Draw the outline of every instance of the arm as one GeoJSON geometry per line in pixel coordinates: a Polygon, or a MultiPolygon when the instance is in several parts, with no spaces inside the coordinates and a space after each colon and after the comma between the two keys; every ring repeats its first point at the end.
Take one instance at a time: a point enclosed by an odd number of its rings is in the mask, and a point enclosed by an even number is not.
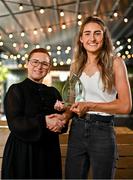
{"type": "Polygon", "coordinates": [[[131,111],[132,105],[132,101],[130,88],[128,78],[126,66],[121,58],[116,58],[114,61],[114,67],[115,83],[115,87],[117,91],[118,95],[118,98],[111,102],[104,103],[90,102],[84,102],[78,103],[80,102],[75,103],[72,107],[71,110],[79,115],[81,115],[86,112],[89,111],[98,111],[113,114],[127,114],[131,111]]]}
{"type": "Polygon", "coordinates": [[[68,113],[68,109],[70,109],[70,107],[69,108],[65,106],[62,100],[62,98],[58,90],[54,88],[53,89],[53,93],[55,96],[56,101],[54,105],[55,113],[54,113],[50,115],[46,116],[46,127],[50,130],[54,132],[58,132],[65,133],[67,130],[69,121],[70,113],[73,113],[69,111],[68,113]]]}
{"type": "Polygon", "coordinates": [[[31,117],[27,116],[24,111],[25,107],[25,100],[24,98],[22,89],[21,89],[16,85],[12,85],[6,94],[4,101],[4,109],[8,124],[10,130],[15,136],[23,141],[29,141],[27,142],[37,141],[40,137],[42,133],[42,131],[45,125],[44,122],[44,114],[36,114],[35,116],[31,117]]]}

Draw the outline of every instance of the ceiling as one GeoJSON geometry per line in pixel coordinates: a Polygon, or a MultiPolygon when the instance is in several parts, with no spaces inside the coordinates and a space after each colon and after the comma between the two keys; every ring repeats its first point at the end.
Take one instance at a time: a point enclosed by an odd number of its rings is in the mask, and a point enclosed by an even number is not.
{"type": "Polygon", "coordinates": [[[14,66],[24,64],[27,54],[31,49],[39,47],[43,47],[48,48],[51,55],[53,59],[53,67],[59,68],[64,67],[62,68],[68,67],[71,62],[76,35],[79,27],[78,23],[84,19],[84,17],[92,15],[97,15],[104,19],[111,33],[116,51],[122,54],[118,54],[124,57],[122,58],[130,60],[133,59],[133,46],[133,1],[131,0],[65,0],[0,0],[0,40],[1,58],[1,62],[5,65],[14,66]],[[117,11],[118,15],[116,18],[113,14],[117,11]],[[78,19],[78,15],[82,15],[82,19],[78,19]],[[66,29],[62,29],[62,25],[66,25],[66,29]],[[48,28],[52,28],[52,32],[48,32],[48,28]],[[64,16],[59,15],[63,10],[64,16]],[[124,18],[127,18],[128,22],[124,22],[124,18]],[[40,8],[43,11],[40,14],[40,8]],[[24,9],[20,10],[20,6],[24,9]],[[61,50],[57,49],[61,47],[61,50]],[[20,34],[23,32],[25,34],[20,34]]]}

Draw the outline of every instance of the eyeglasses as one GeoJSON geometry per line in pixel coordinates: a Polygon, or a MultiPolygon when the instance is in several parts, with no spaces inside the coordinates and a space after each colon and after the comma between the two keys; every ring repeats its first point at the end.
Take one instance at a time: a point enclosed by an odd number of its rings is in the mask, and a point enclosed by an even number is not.
{"type": "Polygon", "coordinates": [[[48,63],[45,61],[40,62],[40,61],[36,59],[33,59],[29,60],[30,64],[35,67],[39,66],[41,63],[41,65],[43,69],[48,69],[50,65],[50,63],[48,63]]]}

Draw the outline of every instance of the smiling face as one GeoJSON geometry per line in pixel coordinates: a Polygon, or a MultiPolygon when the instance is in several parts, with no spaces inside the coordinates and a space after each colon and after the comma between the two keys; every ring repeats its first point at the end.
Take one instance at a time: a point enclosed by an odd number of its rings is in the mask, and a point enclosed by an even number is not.
{"type": "Polygon", "coordinates": [[[92,54],[96,53],[97,54],[101,49],[103,45],[103,41],[104,33],[102,28],[99,24],[94,22],[91,22],[87,24],[84,27],[83,32],[80,38],[80,42],[81,42],[88,53],[94,53],[92,54]]]}
{"type": "Polygon", "coordinates": [[[50,58],[46,53],[40,52],[35,52],[35,54],[34,52],[27,63],[28,73],[28,78],[38,83],[41,83],[44,77],[46,76],[50,69],[50,58]]]}

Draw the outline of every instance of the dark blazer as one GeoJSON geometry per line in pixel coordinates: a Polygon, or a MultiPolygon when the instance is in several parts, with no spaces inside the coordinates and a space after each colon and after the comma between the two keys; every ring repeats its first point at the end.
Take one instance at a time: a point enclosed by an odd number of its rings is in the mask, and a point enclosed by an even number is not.
{"type": "Polygon", "coordinates": [[[39,84],[34,82],[27,78],[22,82],[11,86],[6,94],[4,101],[4,108],[7,119],[8,124],[10,131],[11,131],[6,144],[3,156],[2,169],[2,178],[11,179],[24,179],[22,178],[31,179],[40,179],[38,178],[47,179],[61,179],[61,158],[59,142],[59,134],[51,131],[46,128],[45,115],[57,113],[54,109],[54,105],[57,99],[62,100],[62,99],[58,91],[53,87],[49,87],[43,84],[39,84]]]}

